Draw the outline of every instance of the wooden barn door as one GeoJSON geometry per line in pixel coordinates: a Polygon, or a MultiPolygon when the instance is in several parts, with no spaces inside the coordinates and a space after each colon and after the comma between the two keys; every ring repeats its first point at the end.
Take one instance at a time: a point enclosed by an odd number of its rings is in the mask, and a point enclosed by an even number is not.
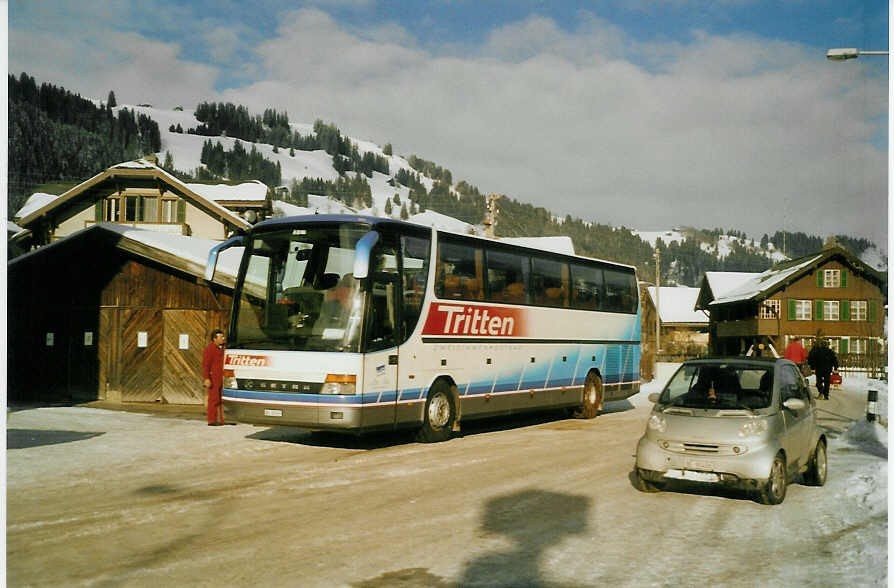
{"type": "Polygon", "coordinates": [[[161,310],[152,309],[122,309],[121,316],[119,353],[121,401],[126,402],[155,402],[161,399],[162,391],[163,326],[161,310]]]}
{"type": "Polygon", "coordinates": [[[204,400],[204,391],[200,374],[203,350],[207,340],[207,310],[166,310],[162,312],[164,319],[164,365],[162,377],[162,397],[164,402],[175,404],[202,404],[204,400]]]}
{"type": "Polygon", "coordinates": [[[100,398],[99,381],[99,364],[98,353],[99,331],[97,311],[93,309],[82,309],[74,309],[70,317],[70,325],[68,341],[68,362],[69,390],[71,398],[76,401],[90,401],[100,398]]]}

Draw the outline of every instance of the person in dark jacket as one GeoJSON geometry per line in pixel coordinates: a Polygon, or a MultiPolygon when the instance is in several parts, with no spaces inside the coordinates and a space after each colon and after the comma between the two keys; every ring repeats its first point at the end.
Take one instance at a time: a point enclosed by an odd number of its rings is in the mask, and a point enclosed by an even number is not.
{"type": "Polygon", "coordinates": [[[807,359],[808,363],[815,373],[816,377],[816,384],[820,397],[829,400],[830,378],[832,371],[838,369],[838,362],[836,354],[829,346],[828,340],[821,339],[812,347],[807,359]]]}

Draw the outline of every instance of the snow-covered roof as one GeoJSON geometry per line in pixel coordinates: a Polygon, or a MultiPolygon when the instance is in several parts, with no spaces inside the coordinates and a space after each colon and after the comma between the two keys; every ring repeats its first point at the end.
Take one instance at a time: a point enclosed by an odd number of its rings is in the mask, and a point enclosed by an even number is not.
{"type": "MultiPolygon", "coordinates": [[[[220,241],[185,236],[135,228],[113,223],[97,223],[41,248],[29,252],[10,261],[10,265],[18,264],[34,255],[45,255],[88,233],[105,232],[117,234],[122,238],[116,242],[116,247],[177,268],[197,276],[203,276],[209,253],[220,241]]],[[[232,286],[235,280],[243,250],[240,246],[222,251],[219,257],[214,282],[232,286]]]]}
{"type": "Polygon", "coordinates": [[[728,292],[733,290],[745,282],[759,275],[758,273],[752,272],[721,272],[709,271],[705,273],[705,278],[715,299],[723,296],[728,292]]]}
{"type": "MultiPolygon", "coordinates": [[[[658,307],[661,323],[666,324],[679,323],[690,324],[694,323],[707,325],[709,321],[708,316],[703,312],[695,310],[695,306],[700,290],[699,288],[685,287],[660,287],[658,294],[658,307]]],[[[655,303],[656,289],[653,285],[646,289],[654,305],[655,303]]]]}
{"type": "Polygon", "coordinates": [[[257,180],[252,180],[235,185],[217,184],[205,184],[189,183],[185,184],[189,189],[205,198],[218,202],[237,201],[246,201],[261,202],[265,201],[268,189],[265,184],[257,180]]]}
{"type": "Polygon", "coordinates": [[[57,199],[58,195],[47,194],[41,192],[37,192],[29,196],[24,205],[14,214],[14,218],[23,218],[42,208],[57,199]]]}
{"type": "Polygon", "coordinates": [[[712,289],[714,300],[710,303],[714,305],[741,301],[751,299],[762,292],[766,291],[783,282],[788,278],[798,273],[820,259],[822,254],[804,258],[796,263],[783,265],[785,266],[770,269],[758,274],[752,274],[747,278],[720,294],[712,289]]]}

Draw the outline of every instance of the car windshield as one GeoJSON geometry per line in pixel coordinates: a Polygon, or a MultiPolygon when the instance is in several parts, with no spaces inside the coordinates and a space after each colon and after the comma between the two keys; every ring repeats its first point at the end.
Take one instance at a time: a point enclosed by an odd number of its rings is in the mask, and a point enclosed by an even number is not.
{"type": "Polygon", "coordinates": [[[725,363],[705,364],[683,365],[674,375],[664,389],[659,399],[659,404],[691,408],[734,409],[752,410],[769,407],[771,401],[773,373],[772,367],[725,363]]]}

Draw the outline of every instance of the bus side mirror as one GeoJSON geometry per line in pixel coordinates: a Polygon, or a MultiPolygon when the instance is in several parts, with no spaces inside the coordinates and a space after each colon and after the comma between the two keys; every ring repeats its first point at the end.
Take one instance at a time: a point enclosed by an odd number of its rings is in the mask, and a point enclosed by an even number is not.
{"type": "Polygon", "coordinates": [[[216,267],[220,252],[235,246],[244,246],[244,236],[235,236],[217,245],[210,250],[208,260],[205,271],[204,277],[206,281],[212,281],[215,273],[216,267]]]}
{"type": "Polygon", "coordinates": [[[370,231],[357,242],[354,261],[353,274],[355,279],[366,279],[369,275],[369,269],[372,251],[373,248],[381,236],[375,231],[370,231]]]}

